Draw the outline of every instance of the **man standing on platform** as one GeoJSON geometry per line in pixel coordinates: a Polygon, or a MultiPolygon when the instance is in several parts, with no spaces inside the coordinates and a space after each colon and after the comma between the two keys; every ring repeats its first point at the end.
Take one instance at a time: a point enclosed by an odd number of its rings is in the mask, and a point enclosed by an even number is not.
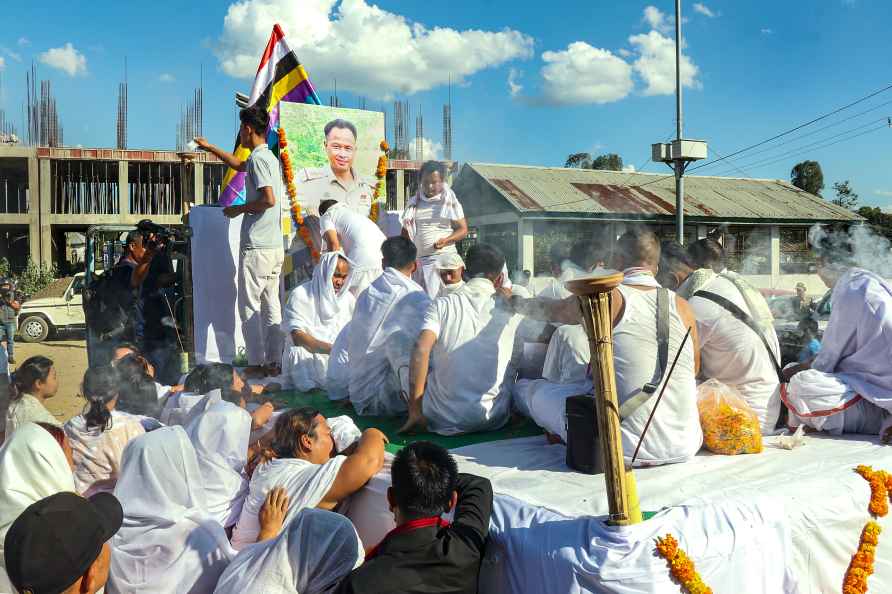
{"type": "Polygon", "coordinates": [[[214,154],[231,168],[246,172],[245,183],[246,198],[244,204],[229,206],[222,212],[231,219],[244,214],[241,228],[238,300],[250,372],[277,374],[282,352],[282,337],[279,327],[282,321],[279,288],[280,275],[284,259],[283,236],[281,226],[281,201],[284,197],[284,187],[278,160],[266,144],[266,135],[269,124],[269,113],[257,106],[252,106],[240,111],[240,144],[252,151],[246,162],[200,138],[195,139],[199,147],[214,154]]]}

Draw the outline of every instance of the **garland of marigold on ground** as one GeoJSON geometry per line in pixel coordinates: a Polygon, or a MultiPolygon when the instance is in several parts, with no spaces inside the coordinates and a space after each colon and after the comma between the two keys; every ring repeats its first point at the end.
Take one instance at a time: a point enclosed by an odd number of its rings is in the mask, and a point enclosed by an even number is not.
{"type": "Polygon", "coordinates": [[[713,594],[712,590],[704,583],[696,570],[693,562],[683,549],[679,548],[676,540],[670,533],[665,536],[656,540],[656,549],[658,554],[666,560],[669,566],[670,573],[675,580],[679,582],[683,589],[690,594],[713,594]]]}
{"type": "MultiPolygon", "coordinates": [[[[875,521],[871,520],[865,524],[860,537],[858,548],[852,557],[843,580],[843,594],[865,594],[868,590],[868,579],[874,571],[875,554],[879,535],[882,529],[875,521]]],[[[887,515],[889,510],[889,499],[892,499],[892,474],[882,470],[874,471],[872,467],[860,464],[854,471],[868,481],[871,489],[871,494],[868,510],[873,517],[883,517],[887,515]]]]}
{"type": "Polygon", "coordinates": [[[296,186],[294,180],[294,175],[293,166],[291,162],[290,153],[287,149],[288,144],[286,138],[284,128],[280,127],[278,130],[278,136],[280,152],[280,159],[282,163],[286,186],[290,204],[290,210],[291,216],[297,227],[297,232],[305,244],[311,251],[311,256],[314,262],[318,262],[320,255],[313,245],[309,229],[305,226],[299,202],[297,198],[296,186]]]}
{"type": "Polygon", "coordinates": [[[389,150],[389,146],[386,140],[382,140],[379,145],[382,154],[379,158],[377,163],[375,176],[377,180],[373,194],[373,199],[370,211],[369,217],[373,222],[377,223],[380,215],[380,205],[379,198],[384,192],[386,181],[387,163],[388,165],[387,153],[389,150]]]}

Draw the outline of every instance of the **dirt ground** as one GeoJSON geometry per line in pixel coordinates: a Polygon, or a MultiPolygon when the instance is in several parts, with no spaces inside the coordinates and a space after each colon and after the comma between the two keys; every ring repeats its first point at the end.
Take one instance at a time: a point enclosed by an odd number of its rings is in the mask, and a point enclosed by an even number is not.
{"type": "MultiPolygon", "coordinates": [[[[82,333],[60,336],[44,343],[25,343],[20,340],[15,343],[15,358],[18,364],[31,356],[42,355],[53,360],[59,383],[59,388],[56,396],[46,402],[46,408],[61,421],[65,421],[81,412],[84,404],[83,400],[79,395],[80,387],[87,364],[86,344],[82,333]]],[[[11,371],[16,365],[10,365],[11,371]]]]}

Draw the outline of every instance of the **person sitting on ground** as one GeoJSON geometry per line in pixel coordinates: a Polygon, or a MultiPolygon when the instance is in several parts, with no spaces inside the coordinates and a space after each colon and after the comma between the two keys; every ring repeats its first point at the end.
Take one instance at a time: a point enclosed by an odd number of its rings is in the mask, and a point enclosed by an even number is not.
{"type": "MultiPolygon", "coordinates": [[[[610,293],[617,395],[620,408],[622,443],[626,463],[630,464],[659,392],[666,383],[665,392],[636,458],[635,466],[647,466],[687,461],[696,454],[703,442],[697,405],[696,376],[699,370],[699,347],[695,320],[687,301],[660,287],[655,278],[660,259],[660,244],[652,230],[636,229],[625,233],[618,241],[614,255],[614,267],[624,272],[624,282],[610,293]],[[666,363],[661,363],[657,320],[664,315],[668,318],[668,344],[664,349],[666,363]],[[688,328],[690,334],[671,376],[668,376],[669,361],[680,348],[688,328]],[[665,306],[657,305],[664,298],[665,306]]],[[[552,385],[542,383],[542,389],[528,392],[527,399],[516,398],[516,406],[550,433],[567,438],[564,412],[566,398],[581,392],[550,389],[552,385]]],[[[515,309],[522,313],[563,323],[580,323],[580,312],[577,299],[572,297],[561,301],[537,300],[514,300],[515,309]]]]}
{"type": "Polygon", "coordinates": [[[355,304],[355,298],[349,290],[350,283],[350,263],[341,252],[329,252],[322,255],[313,273],[312,279],[298,286],[291,292],[286,305],[284,326],[290,334],[293,345],[285,351],[282,373],[288,375],[295,389],[302,391],[325,388],[328,364],[333,342],[344,327],[351,319],[355,304]]]}
{"type": "Polygon", "coordinates": [[[779,342],[773,326],[773,318],[765,298],[741,276],[724,268],[725,256],[722,245],[712,239],[700,239],[689,246],[687,252],[677,243],[664,244],[661,259],[661,269],[680,281],[680,291],[684,292],[696,318],[701,360],[700,379],[715,379],[737,390],[757,416],[764,435],[773,433],[777,424],[781,409],[778,367],[781,356],[779,342]],[[755,330],[736,316],[744,313],[755,326],[755,330]],[[696,279],[688,280],[696,269],[700,271],[696,279]]]}
{"type": "Polygon", "coordinates": [[[387,490],[387,500],[393,512],[396,526],[366,557],[366,561],[341,583],[337,594],[441,592],[475,594],[478,590],[478,576],[485,549],[493,503],[493,491],[489,480],[471,474],[459,473],[454,458],[443,448],[433,443],[421,441],[409,444],[397,453],[391,467],[392,486],[387,490]],[[455,509],[452,523],[444,521],[441,515],[455,509]]]}
{"type": "Polygon", "coordinates": [[[408,391],[408,370],[412,347],[417,336],[430,301],[426,293],[411,277],[416,268],[416,249],[414,244],[403,236],[386,239],[382,247],[384,272],[358,299],[351,324],[348,342],[347,392],[356,412],[361,415],[394,415],[406,412],[406,401],[400,394],[408,391]]]}
{"type": "Polygon", "coordinates": [[[435,265],[437,257],[445,253],[457,253],[456,244],[464,238],[469,231],[462,206],[454,192],[446,181],[446,165],[436,161],[425,161],[418,172],[420,181],[416,194],[407,200],[406,207],[401,217],[402,235],[415,243],[418,255],[418,265],[414,280],[425,289],[432,300],[440,293],[441,282],[435,265]]]}
{"type": "Polygon", "coordinates": [[[350,520],[337,513],[318,509],[306,508],[299,511],[277,538],[246,549],[238,554],[220,578],[214,594],[245,594],[251,592],[297,592],[301,594],[321,594],[329,592],[363,561],[364,555],[357,532],[350,520]]]}
{"type": "Polygon", "coordinates": [[[510,396],[515,374],[512,364],[516,334],[522,318],[500,304],[496,297],[502,288],[504,257],[494,245],[478,244],[469,249],[466,259],[469,280],[461,290],[432,302],[428,309],[412,354],[410,369],[409,418],[400,431],[407,431],[427,426],[435,432],[447,435],[499,429],[507,423],[510,413],[510,396]]]}
{"type": "Polygon", "coordinates": [[[0,450],[0,592],[14,592],[5,571],[4,540],[13,522],[28,506],[55,493],[75,491],[71,459],[71,450],[64,432],[54,425],[30,423],[24,424],[9,438],[0,450]]]}
{"type": "MultiPolygon", "coordinates": [[[[134,439],[125,449],[115,495],[123,504],[124,524],[111,541],[111,567],[108,591],[113,592],[143,592],[211,594],[220,576],[236,553],[230,545],[223,527],[213,518],[206,506],[206,496],[196,454],[182,427],[165,427],[134,439]]],[[[280,489],[273,489],[264,503],[265,511],[259,513],[261,527],[255,540],[259,542],[275,538],[281,529],[288,506],[288,496],[280,489]]]]}
{"type": "Polygon", "coordinates": [[[852,239],[846,232],[826,232],[815,245],[817,274],[831,290],[831,315],[824,333],[820,351],[812,360],[786,367],[785,374],[789,381],[784,400],[790,411],[790,426],[803,425],[834,434],[847,433],[880,434],[885,442],[892,441],[892,369],[890,362],[892,339],[892,286],[878,275],[857,266],[852,239]]]}
{"type": "Polygon", "coordinates": [[[249,446],[252,429],[252,418],[247,411],[232,402],[218,401],[208,406],[206,410],[195,416],[185,428],[196,452],[205,490],[207,511],[225,528],[230,528],[238,521],[248,489],[248,481],[244,471],[251,451],[249,446]]]}
{"type": "Polygon", "coordinates": [[[6,536],[5,545],[6,566],[10,581],[17,591],[39,594],[59,593],[64,594],[92,594],[102,591],[108,579],[110,560],[110,549],[108,542],[120,528],[123,520],[123,511],[120,503],[112,494],[100,493],[87,499],[70,492],[61,492],[40,500],[26,508],[13,524],[6,536]]]}
{"type": "Polygon", "coordinates": [[[600,235],[593,235],[592,237],[577,241],[568,250],[565,244],[559,244],[552,249],[552,260],[553,278],[545,287],[539,291],[538,296],[549,299],[564,299],[570,297],[571,293],[565,287],[565,282],[587,275],[600,268],[607,262],[609,250],[608,237],[600,235]]]}
{"type": "Polygon", "coordinates": [[[446,253],[437,257],[435,264],[436,269],[438,270],[442,285],[440,292],[438,296],[445,296],[461,289],[465,284],[463,277],[465,269],[465,264],[459,253],[446,253]]]}
{"type": "Polygon", "coordinates": [[[375,222],[359,214],[346,205],[335,200],[324,200],[319,207],[321,232],[328,249],[332,252],[343,251],[353,266],[350,291],[357,296],[382,273],[382,257],[381,246],[387,238],[375,222]]]}
{"type": "Polygon", "coordinates": [[[10,402],[5,419],[5,439],[8,440],[13,433],[26,422],[42,422],[54,425],[61,426],[60,422],[45,408],[45,401],[55,396],[58,389],[58,381],[53,361],[46,357],[40,355],[27,358],[16,370],[12,375],[9,388],[9,398],[10,402]]]}
{"type": "Polygon", "coordinates": [[[82,392],[87,404],[82,414],[71,419],[65,424],[64,429],[71,444],[75,466],[74,474],[77,491],[87,497],[100,492],[112,492],[117,481],[123,449],[131,440],[146,432],[139,418],[117,410],[120,385],[119,373],[115,367],[107,365],[88,368],[85,373],[82,385],[82,392]]]}
{"type": "Polygon", "coordinates": [[[128,355],[134,355],[142,362],[146,372],[154,381],[159,402],[163,404],[164,400],[172,394],[183,390],[183,385],[166,385],[162,384],[156,380],[156,371],[154,366],[145,358],[140,350],[135,344],[128,342],[120,342],[113,348],[111,363],[113,365],[128,355]]]}
{"type": "Polygon", "coordinates": [[[140,356],[135,354],[130,354],[115,362],[114,366],[118,372],[120,383],[117,409],[137,416],[157,418],[162,407],[158,399],[158,391],[154,379],[147,370],[144,359],[140,356]]]}
{"type": "Polygon", "coordinates": [[[358,442],[337,456],[330,428],[325,417],[312,408],[304,407],[285,412],[277,419],[271,444],[249,464],[250,486],[240,517],[232,536],[232,544],[238,551],[254,542],[259,529],[258,514],[265,497],[274,486],[280,485],[285,488],[291,500],[291,508],[285,522],[290,522],[301,509],[308,508],[334,509],[339,503],[363,487],[370,478],[382,468],[387,438],[378,429],[366,429],[358,442]]]}

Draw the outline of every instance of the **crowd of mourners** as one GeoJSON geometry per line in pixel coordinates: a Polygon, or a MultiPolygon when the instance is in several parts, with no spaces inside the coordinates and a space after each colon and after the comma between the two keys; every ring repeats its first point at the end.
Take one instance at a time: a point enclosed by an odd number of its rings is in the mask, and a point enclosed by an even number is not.
{"type": "MultiPolygon", "coordinates": [[[[567,442],[567,398],[598,393],[578,303],[565,282],[614,270],[622,273],[622,283],[610,292],[614,364],[625,463],[646,466],[687,462],[704,443],[697,406],[698,384],[713,378],[738,392],[757,418],[763,435],[800,425],[834,434],[857,432],[892,438],[892,289],[883,278],[854,265],[851,246],[839,238],[815,245],[819,277],[832,289],[832,311],[819,353],[784,368],[767,301],[744,277],[727,269],[722,244],[706,237],[687,247],[664,241],[642,225],[616,237],[594,235],[551,257],[551,275],[510,283],[504,256],[495,246],[477,242],[461,257],[455,245],[468,233],[463,211],[439,163],[423,165],[419,190],[404,212],[402,235],[386,238],[372,221],[337,201],[324,201],[318,211],[323,250],[310,278],[289,292],[280,328],[288,343],[269,370],[276,381],[248,381],[241,370],[220,362],[198,365],[175,386],[159,383],[151,355],[128,343],[118,344],[108,364],[88,368],[81,383],[84,411],[61,426],[43,405],[59,388],[52,360],[39,356],[26,359],[12,374],[0,459],[0,592],[138,592],[243,593],[475,592],[494,500],[489,480],[460,472],[448,451],[426,440],[408,444],[391,457],[386,434],[372,427],[361,432],[349,415],[327,418],[312,408],[285,408],[275,399],[276,384],[302,391],[321,389],[356,414],[404,418],[400,431],[450,435],[497,430],[524,416],[544,429],[552,443],[567,442]],[[390,483],[378,504],[393,513],[393,529],[376,542],[363,542],[350,511],[369,482],[382,476],[390,483]]],[[[256,368],[271,353],[251,357],[256,368]]]]}

